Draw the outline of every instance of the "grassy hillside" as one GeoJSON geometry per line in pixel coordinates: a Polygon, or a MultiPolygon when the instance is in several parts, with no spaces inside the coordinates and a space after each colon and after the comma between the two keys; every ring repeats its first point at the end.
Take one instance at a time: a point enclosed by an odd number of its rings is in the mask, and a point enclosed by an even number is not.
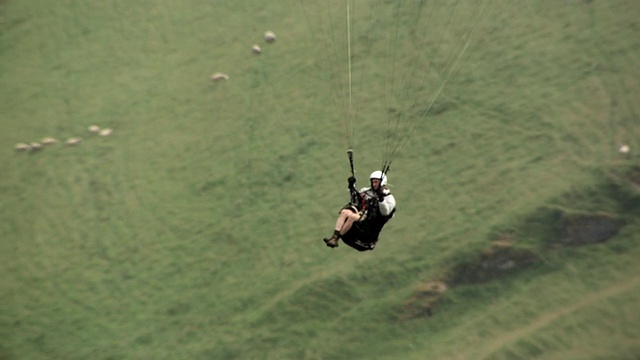
{"type": "Polygon", "coordinates": [[[407,140],[395,157],[389,175],[398,204],[398,215],[387,225],[374,252],[359,253],[343,245],[329,250],[320,239],[331,233],[337,210],[346,201],[347,145],[342,113],[347,83],[344,2],[176,1],[114,1],[109,2],[0,0],[0,252],[1,256],[0,359],[486,359],[636,359],[640,351],[640,271],[639,116],[640,4],[627,1],[496,1],[459,4],[432,2],[420,9],[417,2],[356,1],[353,9],[353,100],[356,112],[352,130],[359,184],[379,165],[390,115],[402,120],[398,136],[407,140]],[[53,145],[36,152],[13,152],[14,143],[37,141],[46,136],[84,139],[78,146],[53,145]],[[448,289],[433,299],[424,286],[439,281],[448,289]],[[86,131],[92,123],[115,131],[106,138],[86,131]],[[216,83],[209,79],[214,72],[224,72],[231,78],[216,83]],[[269,29],[278,35],[271,45],[261,37],[269,29]],[[606,234],[585,245],[583,235],[606,234]],[[250,52],[253,43],[263,47],[260,56],[250,52]],[[623,143],[632,149],[625,155],[617,150],[623,143]]]}

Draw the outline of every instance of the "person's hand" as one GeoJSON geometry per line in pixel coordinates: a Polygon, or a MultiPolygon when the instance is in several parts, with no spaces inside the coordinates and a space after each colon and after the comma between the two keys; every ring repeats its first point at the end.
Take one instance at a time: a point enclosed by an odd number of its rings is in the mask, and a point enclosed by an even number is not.
{"type": "Polygon", "coordinates": [[[350,176],[348,179],[349,188],[350,188],[354,186],[356,182],[356,178],[354,176],[350,176]]]}
{"type": "Polygon", "coordinates": [[[379,201],[377,197],[369,197],[366,201],[367,203],[367,207],[370,208],[374,208],[378,206],[379,201]]]}
{"type": "Polygon", "coordinates": [[[384,190],[381,186],[376,189],[376,194],[379,202],[382,202],[384,199],[384,190]]]}

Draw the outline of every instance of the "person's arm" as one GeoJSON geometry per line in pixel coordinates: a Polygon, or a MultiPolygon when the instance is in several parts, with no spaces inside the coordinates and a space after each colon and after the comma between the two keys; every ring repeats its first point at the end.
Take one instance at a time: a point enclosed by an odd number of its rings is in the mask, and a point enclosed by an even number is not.
{"type": "Polygon", "coordinates": [[[396,203],[395,199],[393,195],[389,193],[388,193],[386,194],[385,194],[382,200],[378,202],[378,204],[380,211],[381,215],[386,216],[390,215],[393,210],[395,209],[396,203]]]}

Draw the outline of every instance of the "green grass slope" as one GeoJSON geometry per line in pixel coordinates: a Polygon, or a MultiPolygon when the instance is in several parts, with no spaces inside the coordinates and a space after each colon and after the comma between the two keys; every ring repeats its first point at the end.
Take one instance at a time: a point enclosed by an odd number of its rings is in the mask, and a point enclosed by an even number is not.
{"type": "Polygon", "coordinates": [[[405,139],[389,174],[398,203],[398,215],[387,226],[375,251],[360,254],[344,245],[330,250],[320,240],[331,233],[337,209],[346,201],[346,180],[349,173],[341,111],[346,89],[344,1],[267,3],[259,1],[114,1],[108,2],[15,0],[0,2],[0,272],[0,358],[13,359],[607,359],[636,359],[640,350],[639,208],[640,90],[640,5],[627,1],[495,1],[454,4],[431,2],[422,9],[412,2],[355,2],[353,10],[353,100],[358,112],[352,129],[359,183],[379,165],[390,113],[403,119],[399,134],[405,139]],[[505,241],[532,260],[526,266],[473,282],[495,240],[505,241]],[[581,246],[567,244],[567,237],[584,216],[614,220],[621,225],[607,241],[581,246]],[[14,153],[14,143],[37,141],[46,136],[84,139],[77,147],[55,144],[33,153],[14,153]],[[417,295],[425,282],[446,281],[449,287],[427,317],[417,295]],[[87,132],[91,124],[115,129],[105,138],[87,132]],[[456,284],[452,272],[464,267],[472,270],[456,284]],[[261,39],[267,29],[279,36],[271,45],[261,39]],[[215,71],[230,75],[227,81],[209,81],[215,71]],[[631,146],[628,155],[617,152],[621,143],[631,146]],[[263,47],[260,56],[250,52],[253,43],[263,47]]]}

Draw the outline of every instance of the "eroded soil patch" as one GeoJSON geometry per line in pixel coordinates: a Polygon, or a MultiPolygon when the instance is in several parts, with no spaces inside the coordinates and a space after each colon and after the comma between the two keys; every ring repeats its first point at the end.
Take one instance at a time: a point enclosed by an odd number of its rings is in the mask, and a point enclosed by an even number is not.
{"type": "Polygon", "coordinates": [[[447,282],[453,286],[465,284],[474,284],[486,282],[504,277],[508,275],[514,274],[540,261],[540,257],[534,252],[528,249],[517,248],[504,243],[495,243],[492,247],[479,255],[465,262],[457,264],[451,271],[447,282]]]}
{"type": "Polygon", "coordinates": [[[616,236],[620,230],[625,224],[623,220],[614,215],[608,214],[586,213],[588,214],[570,214],[564,213],[562,219],[561,226],[563,235],[561,241],[563,245],[585,245],[604,242],[609,240],[616,236]]]}
{"type": "Polygon", "coordinates": [[[441,281],[430,281],[419,285],[416,290],[415,295],[410,298],[404,305],[402,313],[402,318],[406,319],[424,317],[429,317],[433,315],[434,307],[443,299],[444,295],[448,288],[447,284],[441,281]]]}

